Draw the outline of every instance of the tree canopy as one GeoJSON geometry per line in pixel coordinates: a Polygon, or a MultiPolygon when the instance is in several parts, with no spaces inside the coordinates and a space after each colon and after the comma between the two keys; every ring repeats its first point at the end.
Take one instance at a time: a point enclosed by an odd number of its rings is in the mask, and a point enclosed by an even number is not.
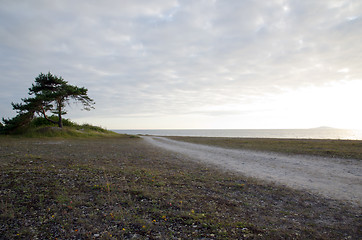
{"type": "Polygon", "coordinates": [[[88,89],[71,85],[61,77],[59,77],[48,72],[47,74],[40,73],[38,77],[35,78],[35,81],[29,89],[29,93],[30,97],[22,99],[22,103],[12,103],[13,109],[17,111],[18,115],[11,119],[3,119],[4,124],[3,128],[16,127],[27,124],[29,122],[33,119],[35,114],[42,116],[50,122],[57,124],[61,129],[63,126],[62,119],[62,115],[66,114],[65,106],[70,104],[72,99],[75,102],[80,102],[83,106],[84,111],[92,109],[95,102],[87,95],[88,89]],[[49,118],[48,113],[49,112],[58,116],[57,122],[49,118]]]}

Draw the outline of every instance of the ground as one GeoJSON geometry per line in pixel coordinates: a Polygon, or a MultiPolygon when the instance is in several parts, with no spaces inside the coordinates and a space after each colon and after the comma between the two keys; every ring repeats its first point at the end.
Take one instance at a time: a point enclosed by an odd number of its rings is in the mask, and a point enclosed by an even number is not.
{"type": "Polygon", "coordinates": [[[0,141],[0,236],[4,239],[243,239],[357,239],[361,237],[361,208],[343,201],[329,200],[309,193],[267,183],[255,179],[220,171],[156,148],[139,138],[75,139],[53,139],[16,138],[2,137],[0,141]]]}

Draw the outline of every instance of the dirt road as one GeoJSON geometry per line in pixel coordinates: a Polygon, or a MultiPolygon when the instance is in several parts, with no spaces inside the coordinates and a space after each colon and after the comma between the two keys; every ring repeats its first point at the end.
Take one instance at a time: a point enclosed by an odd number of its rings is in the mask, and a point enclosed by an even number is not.
{"type": "Polygon", "coordinates": [[[313,193],[320,194],[328,198],[350,201],[362,206],[362,162],[357,160],[352,160],[304,156],[285,155],[273,153],[228,149],[184,142],[167,139],[169,138],[145,136],[144,139],[149,143],[155,146],[184,155],[193,160],[216,166],[224,170],[237,172],[247,176],[253,177],[298,189],[306,190],[313,193]]]}

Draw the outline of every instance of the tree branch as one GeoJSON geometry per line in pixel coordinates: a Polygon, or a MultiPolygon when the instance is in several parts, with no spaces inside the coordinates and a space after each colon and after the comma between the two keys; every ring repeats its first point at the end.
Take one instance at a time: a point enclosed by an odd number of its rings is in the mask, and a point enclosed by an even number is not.
{"type": "Polygon", "coordinates": [[[57,124],[57,122],[52,120],[48,118],[45,112],[45,110],[43,106],[41,107],[44,118],[50,122],[54,124],[57,124]]]}

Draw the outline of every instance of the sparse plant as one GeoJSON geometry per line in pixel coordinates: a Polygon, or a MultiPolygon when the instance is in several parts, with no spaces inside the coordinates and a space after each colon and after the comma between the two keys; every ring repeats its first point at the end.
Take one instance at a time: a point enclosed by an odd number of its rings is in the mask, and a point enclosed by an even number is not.
{"type": "Polygon", "coordinates": [[[49,139],[39,139],[0,137],[1,154],[0,159],[0,218],[1,222],[0,235],[6,239],[73,239],[77,238],[88,239],[169,239],[173,238],[190,239],[347,239],[357,239],[360,234],[360,207],[341,202],[324,199],[307,193],[216,170],[183,158],[154,148],[137,138],[49,139]]]}

